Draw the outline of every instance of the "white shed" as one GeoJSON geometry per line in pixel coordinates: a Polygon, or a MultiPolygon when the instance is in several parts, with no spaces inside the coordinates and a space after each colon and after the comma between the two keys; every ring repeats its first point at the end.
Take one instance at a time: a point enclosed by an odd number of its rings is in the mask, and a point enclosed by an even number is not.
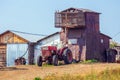
{"type": "Polygon", "coordinates": [[[34,51],[35,49],[34,54],[34,63],[36,64],[37,63],[37,59],[40,54],[41,56],[41,47],[44,46],[57,46],[58,49],[60,45],[60,34],[61,33],[57,32],[55,33],[54,33],[48,36],[43,38],[38,41],[37,42],[37,43],[34,47],[34,51]]]}

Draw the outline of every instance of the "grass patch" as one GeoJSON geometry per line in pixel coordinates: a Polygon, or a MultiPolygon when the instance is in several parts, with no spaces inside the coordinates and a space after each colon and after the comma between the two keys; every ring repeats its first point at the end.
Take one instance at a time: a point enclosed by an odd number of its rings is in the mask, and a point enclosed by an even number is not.
{"type": "Polygon", "coordinates": [[[53,67],[55,65],[51,65],[49,64],[45,63],[41,66],[44,67],[53,67]]]}
{"type": "Polygon", "coordinates": [[[79,76],[73,76],[68,74],[64,74],[64,76],[58,76],[51,74],[53,75],[49,75],[47,76],[42,80],[83,80],[83,77],[79,76]]]}
{"type": "Polygon", "coordinates": [[[87,60],[80,63],[86,64],[93,63],[97,63],[98,61],[94,59],[90,60],[87,60]]]}
{"type": "Polygon", "coordinates": [[[62,76],[57,76],[56,74],[52,74],[47,76],[43,79],[39,78],[41,79],[33,79],[36,80],[119,80],[120,78],[119,74],[120,76],[120,68],[116,69],[109,69],[107,68],[106,70],[101,72],[97,74],[96,74],[92,72],[90,72],[92,73],[85,76],[83,76],[79,75],[75,76],[67,74],[66,74],[62,76]]]}
{"type": "Polygon", "coordinates": [[[35,79],[33,80],[43,80],[39,77],[35,77],[35,79]]]}

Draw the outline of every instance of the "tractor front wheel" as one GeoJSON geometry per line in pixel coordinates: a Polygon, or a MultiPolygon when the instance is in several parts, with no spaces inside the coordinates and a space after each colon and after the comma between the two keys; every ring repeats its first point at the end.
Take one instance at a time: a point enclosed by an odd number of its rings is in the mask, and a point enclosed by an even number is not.
{"type": "Polygon", "coordinates": [[[53,55],[53,64],[54,66],[58,66],[58,55],[53,55]]]}
{"type": "Polygon", "coordinates": [[[37,64],[38,66],[42,66],[42,56],[39,56],[37,60],[37,64]]]}

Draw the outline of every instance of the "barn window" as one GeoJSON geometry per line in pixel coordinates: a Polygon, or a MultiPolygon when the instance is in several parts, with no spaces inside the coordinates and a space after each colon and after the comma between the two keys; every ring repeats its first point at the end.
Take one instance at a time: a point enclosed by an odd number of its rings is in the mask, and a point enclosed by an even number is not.
{"type": "Polygon", "coordinates": [[[105,40],[101,39],[101,43],[104,43],[104,41],[105,40]]]}
{"type": "Polygon", "coordinates": [[[68,44],[77,44],[77,39],[69,39],[68,42],[68,44]]]}

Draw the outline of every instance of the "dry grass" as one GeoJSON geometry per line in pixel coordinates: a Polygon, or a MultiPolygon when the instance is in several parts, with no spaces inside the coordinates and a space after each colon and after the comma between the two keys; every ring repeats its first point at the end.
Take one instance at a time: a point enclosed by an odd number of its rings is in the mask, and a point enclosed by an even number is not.
{"type": "Polygon", "coordinates": [[[40,67],[33,65],[22,66],[18,66],[10,68],[8,68],[0,69],[0,80],[34,80],[35,77],[38,77],[43,78],[50,75],[60,76],[70,74],[68,75],[76,76],[80,75],[82,76],[87,75],[91,73],[99,73],[107,69],[107,68],[109,69],[113,69],[120,68],[120,64],[113,63],[109,64],[105,63],[97,63],[93,64],[73,64],[69,65],[53,66],[48,66],[40,67]]]}
{"type": "Polygon", "coordinates": [[[37,77],[33,80],[119,80],[120,78],[120,68],[115,68],[117,69],[107,69],[99,73],[93,73],[93,72],[90,74],[84,75],[86,76],[76,75],[78,76],[68,75],[70,74],[60,76],[52,75],[47,76],[43,79],[42,79],[38,77],[37,77]]]}

